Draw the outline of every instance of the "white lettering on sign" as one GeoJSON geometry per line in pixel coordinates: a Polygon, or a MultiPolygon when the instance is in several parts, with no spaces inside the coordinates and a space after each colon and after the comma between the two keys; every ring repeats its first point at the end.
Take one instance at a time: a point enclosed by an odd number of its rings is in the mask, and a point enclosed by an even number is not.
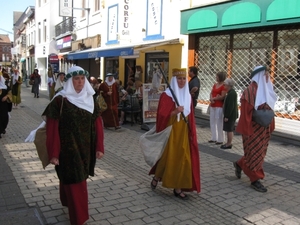
{"type": "Polygon", "coordinates": [[[88,53],[88,58],[97,58],[97,52],[90,52],[92,53],[88,53]]]}

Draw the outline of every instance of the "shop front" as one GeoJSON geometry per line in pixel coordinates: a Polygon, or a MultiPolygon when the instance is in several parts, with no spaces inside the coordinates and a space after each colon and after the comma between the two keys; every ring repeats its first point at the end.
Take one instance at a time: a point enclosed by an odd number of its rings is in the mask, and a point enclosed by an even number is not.
{"type": "MultiPolygon", "coordinates": [[[[226,71],[228,75],[235,80],[236,84],[235,88],[239,95],[241,94],[250,81],[249,76],[254,67],[258,65],[268,65],[275,90],[278,96],[278,100],[275,107],[277,117],[276,121],[296,120],[300,121],[300,25],[300,11],[298,10],[300,6],[300,1],[294,0],[287,1],[281,0],[242,0],[240,1],[232,1],[224,3],[185,10],[181,12],[181,34],[185,34],[189,35],[189,66],[197,66],[199,73],[198,73],[201,83],[201,89],[198,101],[198,105],[204,112],[209,100],[209,94],[214,83],[216,73],[220,71],[226,71]]],[[[283,122],[286,126],[289,122],[283,122]]],[[[293,127],[292,122],[289,126],[293,127]]]]}

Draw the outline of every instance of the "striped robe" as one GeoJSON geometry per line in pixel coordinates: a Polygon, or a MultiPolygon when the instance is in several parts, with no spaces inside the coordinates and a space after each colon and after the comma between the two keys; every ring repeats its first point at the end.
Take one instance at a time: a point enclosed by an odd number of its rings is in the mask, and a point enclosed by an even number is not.
{"type": "MultiPolygon", "coordinates": [[[[241,100],[241,114],[236,130],[238,133],[242,134],[244,152],[244,156],[238,161],[238,165],[242,168],[245,174],[250,178],[251,182],[264,178],[263,165],[264,159],[266,155],[269,142],[271,135],[275,127],[274,118],[271,124],[267,127],[263,127],[258,124],[252,120],[252,114],[254,109],[256,93],[257,93],[257,82],[252,82],[245,90],[242,95],[241,100]]],[[[265,108],[270,109],[269,105],[263,104],[258,107],[258,109],[265,108]]]]}

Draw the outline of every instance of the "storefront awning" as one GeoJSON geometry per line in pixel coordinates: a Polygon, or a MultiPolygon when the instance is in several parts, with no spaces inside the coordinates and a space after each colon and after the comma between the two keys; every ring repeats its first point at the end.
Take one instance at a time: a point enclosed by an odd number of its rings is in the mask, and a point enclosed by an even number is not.
{"type": "Polygon", "coordinates": [[[22,58],[21,57],[20,62],[25,62],[26,60],[26,58],[22,58]]]}
{"type": "Polygon", "coordinates": [[[134,50],[132,45],[131,47],[127,47],[109,48],[101,47],[92,49],[84,50],[85,51],[76,52],[68,54],[68,58],[69,60],[84,59],[94,58],[107,57],[126,56],[133,55],[134,50]]]}
{"type": "Polygon", "coordinates": [[[181,22],[180,33],[185,34],[200,33],[207,32],[228,30],[255,27],[262,27],[286,24],[294,24],[300,22],[300,0],[267,0],[263,1],[259,0],[241,0],[239,1],[231,1],[223,3],[194,8],[181,11],[181,22]]]}

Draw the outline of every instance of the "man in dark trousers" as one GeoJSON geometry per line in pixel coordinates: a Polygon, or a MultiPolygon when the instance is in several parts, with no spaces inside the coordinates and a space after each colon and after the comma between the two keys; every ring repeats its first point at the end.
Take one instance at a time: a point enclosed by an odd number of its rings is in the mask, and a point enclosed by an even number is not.
{"type": "Polygon", "coordinates": [[[193,102],[194,109],[196,107],[197,103],[197,101],[200,89],[200,81],[197,75],[198,73],[197,68],[193,66],[192,65],[189,69],[188,73],[190,78],[189,85],[189,91],[191,95],[193,102]]]}

